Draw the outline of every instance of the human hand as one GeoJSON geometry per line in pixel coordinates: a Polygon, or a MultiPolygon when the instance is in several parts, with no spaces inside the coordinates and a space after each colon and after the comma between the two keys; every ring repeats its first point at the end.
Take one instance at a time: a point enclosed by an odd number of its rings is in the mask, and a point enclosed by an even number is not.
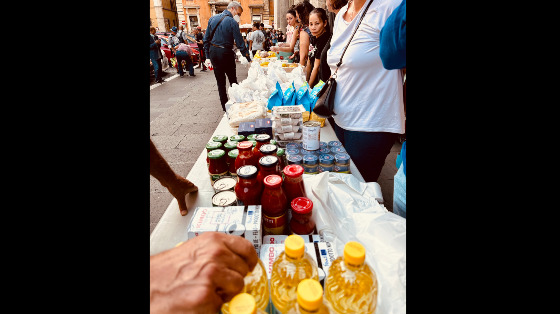
{"type": "Polygon", "coordinates": [[[277,48],[279,47],[273,46],[269,49],[271,49],[271,51],[276,52],[278,52],[279,49],[277,48]]]}
{"type": "Polygon", "coordinates": [[[246,274],[253,269],[257,263],[258,256],[251,242],[239,236],[216,232],[206,232],[176,247],[150,257],[150,313],[217,313],[224,302],[228,302],[232,297],[242,291],[246,274]]]}
{"type": "Polygon", "coordinates": [[[198,187],[188,180],[178,175],[175,175],[176,179],[172,181],[167,182],[165,186],[168,190],[177,200],[179,207],[181,215],[184,216],[188,214],[188,209],[186,203],[185,197],[187,193],[198,191],[198,187]]]}

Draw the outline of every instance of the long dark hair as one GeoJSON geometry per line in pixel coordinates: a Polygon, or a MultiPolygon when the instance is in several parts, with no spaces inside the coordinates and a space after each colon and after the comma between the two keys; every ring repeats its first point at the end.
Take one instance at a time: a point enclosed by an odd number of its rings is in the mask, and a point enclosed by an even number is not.
{"type": "Polygon", "coordinates": [[[304,25],[308,25],[310,12],[315,8],[309,1],[310,0],[303,0],[305,1],[301,2],[294,6],[295,11],[296,11],[300,18],[300,22],[304,25]]]}
{"type": "Polygon", "coordinates": [[[317,14],[319,18],[323,21],[328,23],[328,19],[326,10],[322,8],[314,8],[309,14],[309,15],[313,14],[317,14]]]}

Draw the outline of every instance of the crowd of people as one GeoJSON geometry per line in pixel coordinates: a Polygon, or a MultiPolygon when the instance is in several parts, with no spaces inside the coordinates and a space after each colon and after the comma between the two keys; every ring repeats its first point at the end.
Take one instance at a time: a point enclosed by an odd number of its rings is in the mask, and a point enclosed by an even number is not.
{"type": "MultiPolygon", "coordinates": [[[[274,31],[263,31],[263,25],[254,24],[251,32],[242,36],[239,26],[239,18],[244,11],[239,2],[231,1],[225,11],[210,18],[206,31],[202,37],[203,51],[207,64],[213,65],[223,111],[227,102],[226,75],[231,85],[236,82],[235,48],[250,62],[252,52],[270,45],[270,50],[289,53],[291,59],[306,68],[306,79],[311,87],[336,73],[335,115],[330,120],[337,135],[366,182],[377,181],[386,158],[399,135],[405,133],[405,112],[403,86],[406,63],[406,0],[326,0],[327,9],[313,7],[307,0],[290,8],[286,14],[288,26],[285,34],[274,31]],[[335,16],[333,25],[329,25],[328,11],[335,16]]],[[[238,236],[209,232],[150,258],[150,302],[153,312],[165,313],[183,309],[195,312],[215,312],[243,288],[243,277],[255,266],[258,256],[248,240],[238,236]]],[[[186,215],[185,195],[197,190],[196,186],[173,172],[152,143],[151,150],[150,173],[166,186],[179,203],[181,214],[186,215]]],[[[406,143],[404,141],[399,160],[398,171],[406,176],[406,143]]],[[[160,43],[151,28],[150,58],[157,61],[159,49],[152,51],[152,47],[160,43]]],[[[400,205],[398,214],[406,218],[406,203],[400,205]]],[[[156,73],[156,81],[162,77],[156,73]]]]}

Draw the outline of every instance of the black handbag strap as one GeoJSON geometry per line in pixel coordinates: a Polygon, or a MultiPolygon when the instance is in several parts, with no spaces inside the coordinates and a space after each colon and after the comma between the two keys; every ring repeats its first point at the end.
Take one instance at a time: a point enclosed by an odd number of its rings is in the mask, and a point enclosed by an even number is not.
{"type": "Polygon", "coordinates": [[[362,21],[366,14],[369,7],[373,2],[375,0],[371,0],[367,5],[364,12],[361,16],[360,19],[349,40],[341,55],[340,60],[337,64],[337,67],[333,75],[335,75],[342,62],[343,57],[351,41],[358,29],[362,21]]]}

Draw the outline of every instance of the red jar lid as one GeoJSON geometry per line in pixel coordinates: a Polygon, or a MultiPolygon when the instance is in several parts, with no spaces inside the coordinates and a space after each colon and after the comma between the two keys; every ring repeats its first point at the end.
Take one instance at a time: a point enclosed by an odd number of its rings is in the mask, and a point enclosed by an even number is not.
{"type": "Polygon", "coordinates": [[[297,177],[302,175],[304,171],[303,167],[301,165],[293,164],[285,167],[284,167],[283,171],[286,176],[291,177],[297,177]]]}
{"type": "Polygon", "coordinates": [[[249,141],[242,141],[237,143],[237,148],[240,149],[251,149],[253,147],[253,143],[249,141]]]}
{"type": "Polygon", "coordinates": [[[282,177],[278,175],[269,175],[265,177],[263,181],[265,185],[265,186],[272,187],[276,187],[281,185],[282,183],[282,177]]]}
{"type": "Polygon", "coordinates": [[[291,205],[292,210],[299,214],[306,214],[311,212],[313,207],[313,203],[309,198],[303,197],[297,197],[292,200],[291,205]]]}

